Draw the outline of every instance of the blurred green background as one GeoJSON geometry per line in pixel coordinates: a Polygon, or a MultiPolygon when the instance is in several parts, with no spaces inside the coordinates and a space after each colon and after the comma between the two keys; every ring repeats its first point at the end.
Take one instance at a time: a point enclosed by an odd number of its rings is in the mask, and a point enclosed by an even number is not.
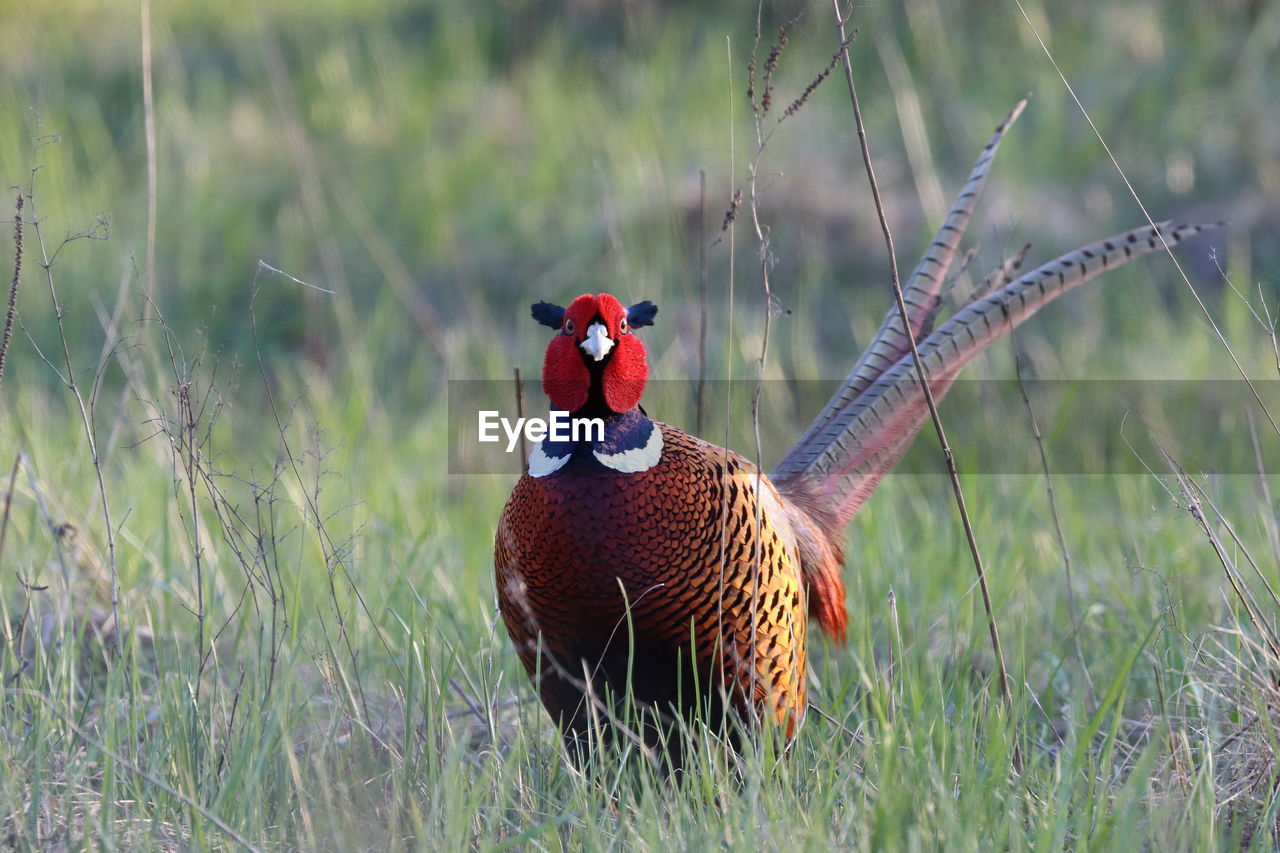
{"type": "MultiPolygon", "coordinates": [[[[294,450],[303,447],[330,482],[326,494],[354,534],[363,565],[397,567],[392,590],[430,588],[475,630],[492,614],[491,535],[512,478],[447,474],[448,379],[508,380],[517,365],[535,384],[547,335],[528,315],[527,304],[604,290],[662,307],[645,339],[655,380],[697,376],[701,249],[706,249],[708,304],[707,376],[753,381],[765,321],[756,243],[744,208],[732,232],[721,230],[734,191],[744,190],[757,139],[746,92],[757,10],[750,4],[627,2],[398,3],[150,4],[156,158],[155,277],[147,280],[147,168],[140,8],[85,2],[5,5],[0,33],[0,171],[15,193],[33,180],[47,250],[107,216],[111,239],[65,245],[53,265],[73,364],[83,385],[101,371],[95,412],[118,513],[133,513],[121,532],[137,539],[119,558],[125,593],[156,583],[187,589],[189,564],[159,560],[156,520],[178,493],[143,441],[178,420],[176,390],[189,381],[212,424],[206,451],[221,470],[257,482],[281,450],[263,391],[272,388],[294,450]],[[260,261],[329,292],[259,268],[260,261]]],[[[1232,223],[1177,254],[1251,377],[1275,379],[1275,357],[1264,330],[1226,278],[1262,313],[1277,302],[1280,238],[1280,3],[1024,5],[1153,217],[1232,223]]],[[[1016,6],[918,0],[855,10],[854,72],[904,276],[912,267],[995,126],[1023,93],[1034,97],[1003,144],[967,240],[976,277],[1030,240],[1030,265],[1144,220],[1016,6]]],[[[795,18],[777,72],[758,181],[774,298],[766,378],[811,381],[841,378],[888,308],[888,267],[841,80],[834,74],[791,119],[775,118],[829,62],[837,44],[831,9],[817,1],[763,7],[757,76],[781,25],[795,18]]],[[[1236,369],[1168,259],[1154,256],[1114,272],[1054,305],[1018,332],[1025,375],[1040,378],[1238,378],[1236,369]]],[[[62,366],[58,336],[30,227],[19,317],[1,391],[0,452],[48,466],[56,517],[74,518],[104,548],[77,410],[33,345],[62,366]]],[[[963,461],[977,435],[1008,443],[1036,471],[1038,454],[1026,425],[984,422],[982,404],[949,409],[963,461]]],[[[809,421],[783,382],[767,386],[762,420],[768,468],[809,421]]],[[[1196,421],[1197,447],[1231,444],[1227,471],[1250,470],[1244,413],[1230,406],[1196,421]]],[[[701,434],[744,453],[754,452],[749,395],[707,411],[701,434]]],[[[1128,452],[1119,437],[1060,418],[1044,426],[1099,460],[1128,452]]],[[[968,368],[968,378],[1012,378],[1014,349],[1002,342],[968,368]]],[[[903,499],[878,495],[849,535],[865,538],[903,499]]],[[[905,479],[941,520],[952,513],[941,482],[905,479]]],[[[697,412],[678,395],[652,414],[693,430],[697,412]]],[[[32,508],[33,563],[49,555],[32,508]]],[[[913,450],[927,471],[937,460],[929,437],[913,450]]],[[[182,619],[181,596],[154,599],[182,619]]]]}
{"type": "MultiPolygon", "coordinates": [[[[19,318],[0,390],[0,489],[16,471],[0,583],[0,628],[50,612],[73,619],[110,609],[103,493],[112,512],[122,623],[148,632],[125,650],[134,667],[80,665],[89,634],[36,655],[0,644],[0,668],[59,707],[23,695],[0,708],[0,844],[173,839],[209,848],[209,824],[77,738],[69,718],[263,842],[286,848],[516,846],[544,829],[547,848],[759,849],[1097,847],[1208,849],[1236,789],[1211,785],[1228,762],[1199,745],[1236,728],[1241,712],[1198,651],[1211,626],[1242,624],[1211,551],[1165,484],[1148,474],[1061,476],[1052,509],[1039,474],[983,475],[961,464],[1015,683],[1016,710],[996,705],[985,620],[946,481],[937,475],[889,477],[847,533],[850,644],[810,643],[811,697],[846,729],[811,714],[788,764],[744,773],[742,798],[688,797],[625,780],[616,810],[601,809],[595,781],[569,772],[495,616],[491,538],[514,476],[449,476],[447,381],[536,378],[548,333],[528,318],[528,303],[605,290],[662,307],[645,339],[654,379],[683,380],[699,372],[700,255],[707,253],[708,377],[754,380],[765,318],[756,244],[745,209],[727,234],[720,225],[757,149],[746,84],[757,11],[752,3],[328,0],[149,2],[156,174],[154,276],[148,273],[148,171],[141,6],[94,0],[0,3],[0,219],[32,181],[75,369],[101,455],[98,481],[78,406],[50,367],[66,371],[36,233],[28,224],[19,318]],[[1171,791],[1156,720],[1183,739],[1198,785],[1190,813],[1171,791]],[[107,219],[110,240],[59,243],[107,219]],[[1015,739],[1027,746],[1025,774],[1006,772],[1015,739]],[[181,395],[198,402],[197,428],[187,429],[181,395]],[[1065,572],[1055,514],[1074,562],[1065,572]]],[[[1271,322],[1280,287],[1280,2],[1052,3],[1023,0],[1026,10],[1154,218],[1231,223],[1176,253],[1250,377],[1277,379],[1271,322]]],[[[996,124],[1025,92],[1034,98],[1003,144],[968,237],[975,277],[1030,240],[1033,264],[1145,220],[1014,3],[912,1],[854,6],[853,69],[903,274],[912,268],[996,124]]],[[[758,183],[774,293],[766,378],[810,383],[841,378],[889,306],[887,261],[838,73],[781,125],[774,118],[828,65],[837,43],[830,5],[796,2],[763,7],[759,68],[782,23],[797,17],[777,71],[758,183]]],[[[1167,257],[1155,255],[1068,295],[1017,332],[1026,375],[1044,379],[1238,379],[1239,373],[1167,257]]],[[[1182,418],[1183,398],[1129,401],[1172,442],[1194,429],[1195,464],[1236,473],[1204,482],[1257,555],[1280,554],[1271,478],[1253,476],[1254,445],[1239,398],[1182,418]]],[[[962,464],[981,438],[1038,472],[1038,452],[1015,397],[998,423],[978,392],[961,411],[944,402],[962,464]]],[[[1088,429],[1046,404],[1040,411],[1051,465],[1066,436],[1094,473],[1130,450],[1111,428],[1088,429]]],[[[811,418],[781,380],[765,386],[764,446],[782,452],[811,418]]],[[[754,446],[748,393],[711,407],[702,434],[750,455],[754,446]]],[[[697,415],[674,382],[653,393],[652,415],[692,430],[697,415]]],[[[968,378],[1012,378],[1015,349],[1002,341],[965,371],[968,378]]],[[[937,470],[936,448],[926,429],[911,470],[937,470]]],[[[1276,472],[1276,435],[1260,427],[1260,454],[1276,472]]],[[[0,282],[11,270],[7,236],[0,244],[0,282]]]]}
{"type": "MultiPolygon", "coordinates": [[[[151,6],[157,187],[154,299],[181,338],[204,331],[214,352],[243,359],[251,350],[246,309],[256,283],[260,343],[273,365],[299,357],[327,369],[361,349],[380,397],[411,412],[448,377],[505,376],[513,363],[536,371],[542,336],[520,305],[605,289],[662,304],[663,321],[650,337],[659,376],[685,376],[694,365],[699,244],[709,242],[713,373],[723,373],[724,294],[729,245],[718,229],[756,143],[744,92],[755,16],[750,4],[651,2],[279,2],[248,6],[158,1],[151,6]],[[259,259],[337,294],[330,298],[256,271],[259,259]],[[706,237],[700,236],[699,170],[707,172],[706,237]]],[[[1032,240],[1034,261],[1143,220],[1015,6],[915,0],[856,10],[853,55],[872,144],[904,268],[909,269],[994,125],[1022,93],[1035,96],[1002,150],[972,235],[983,271],[1005,250],[1032,240]]],[[[1216,243],[1234,282],[1274,282],[1280,246],[1280,7],[1262,2],[1040,4],[1024,5],[1154,217],[1232,220],[1216,243]]],[[[29,168],[40,163],[38,205],[54,235],[87,227],[100,212],[112,222],[109,246],[67,253],[61,271],[71,326],[86,343],[99,330],[90,299],[111,305],[124,278],[136,318],[146,277],[147,181],[138,8],[86,1],[5,5],[0,33],[0,170],[7,184],[27,185],[29,168]]],[[[887,305],[886,261],[857,152],[844,88],[836,75],[772,135],[762,162],[761,214],[770,229],[779,322],[775,363],[788,375],[837,378],[855,351],[847,337],[866,335],[887,305]]],[[[779,3],[764,7],[762,54],[783,22],[798,15],[775,80],[775,100],[786,105],[826,64],[836,45],[830,9],[822,3],[779,3]]],[[[1185,287],[1157,260],[1137,298],[1084,296],[1062,310],[1099,336],[1124,331],[1127,312],[1158,297],[1184,313],[1185,287]]],[[[755,247],[743,230],[736,241],[742,340],[749,350],[759,319],[755,247]]],[[[1223,285],[1202,247],[1184,261],[1212,296],[1223,285]]],[[[48,295],[27,286],[20,306],[31,317],[48,295]]],[[[1121,366],[1093,364],[1075,369],[1127,375],[1121,366]]]]}

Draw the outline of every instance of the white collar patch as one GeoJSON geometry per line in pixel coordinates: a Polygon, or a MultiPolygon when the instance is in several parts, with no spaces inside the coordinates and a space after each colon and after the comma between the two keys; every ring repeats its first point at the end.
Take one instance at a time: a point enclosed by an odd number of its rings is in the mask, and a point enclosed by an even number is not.
{"type": "Polygon", "coordinates": [[[657,423],[653,423],[652,431],[649,438],[644,446],[610,454],[592,450],[594,457],[603,465],[613,470],[624,473],[634,473],[648,470],[660,462],[663,445],[662,433],[657,423]]]}
{"type": "Polygon", "coordinates": [[[528,475],[537,478],[544,477],[557,471],[569,461],[571,454],[567,453],[558,457],[548,456],[543,449],[543,442],[539,441],[534,447],[529,456],[528,463],[528,475]]]}

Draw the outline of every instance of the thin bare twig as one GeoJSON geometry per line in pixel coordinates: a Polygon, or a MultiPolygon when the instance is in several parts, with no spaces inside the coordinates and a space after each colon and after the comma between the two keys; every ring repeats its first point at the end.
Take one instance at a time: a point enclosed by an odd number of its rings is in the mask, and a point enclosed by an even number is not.
{"type": "MultiPolygon", "coordinates": [[[[367,720],[370,716],[367,698],[358,663],[359,656],[353,644],[338,590],[336,573],[340,569],[358,605],[373,626],[378,639],[402,678],[404,674],[403,668],[393,654],[384,632],[378,629],[366,599],[351,573],[349,564],[341,549],[331,537],[320,509],[317,496],[303,488],[305,508],[313,531],[324,555],[329,579],[329,597],[337,620],[340,640],[351,661],[355,679],[356,693],[351,694],[354,701],[358,698],[359,708],[367,720]]],[[[304,478],[287,436],[285,424],[277,404],[261,349],[253,303],[257,293],[256,275],[249,309],[250,329],[258,370],[266,396],[267,405],[279,436],[287,466],[300,486],[304,485],[304,478]]]]}
{"type": "Polygon", "coordinates": [[[857,36],[856,28],[841,44],[839,49],[834,53],[828,65],[816,75],[797,98],[791,103],[777,120],[779,123],[794,115],[807,103],[809,98],[826,79],[839,63],[843,53],[857,36]]]}
{"type": "Polygon", "coordinates": [[[706,243],[706,169],[699,169],[700,183],[699,208],[699,264],[700,286],[700,317],[698,359],[699,364],[696,403],[696,434],[703,434],[704,422],[706,371],[706,348],[708,325],[708,283],[706,243]]]}
{"type": "MultiPolygon", "coordinates": [[[[4,498],[3,514],[0,518],[0,565],[3,565],[5,546],[16,482],[19,467],[23,457],[19,454],[15,456],[4,498]]],[[[19,671],[21,670],[20,647],[14,640],[13,629],[7,608],[7,603],[4,596],[0,596],[0,628],[3,632],[6,646],[19,662],[19,671]]]]}
{"type": "Polygon", "coordinates": [[[1254,452],[1260,490],[1263,498],[1265,510],[1264,515],[1265,525],[1277,567],[1280,567],[1280,526],[1277,521],[1277,506],[1272,496],[1267,476],[1268,472],[1264,463],[1258,434],[1252,410],[1246,408],[1245,413],[1254,452]]]}
{"type": "MultiPolygon", "coordinates": [[[[919,353],[900,282],[892,236],[876,179],[857,96],[850,58],[847,48],[843,51],[843,62],[862,155],[879,221],[885,241],[891,266],[891,282],[903,329],[907,339],[917,377],[939,441],[977,576],[988,621],[988,628],[996,664],[1001,695],[1008,706],[1012,707],[1012,695],[1003,652],[984,566],[965,502],[953,453],[948,442],[919,353]]],[[[838,0],[833,0],[838,33],[841,44],[847,41],[845,22],[838,0]]]]}
{"type": "MultiPolygon", "coordinates": [[[[524,397],[520,366],[514,366],[514,389],[516,401],[517,416],[522,422],[524,417],[524,397]]],[[[527,470],[529,454],[525,434],[523,429],[520,433],[519,443],[522,471],[527,470]]]]}
{"type": "MultiPolygon", "coordinates": [[[[762,226],[759,213],[758,169],[768,142],[762,122],[770,107],[772,87],[771,79],[787,40],[787,33],[793,22],[788,22],[780,28],[777,41],[772,47],[765,66],[764,89],[759,110],[753,113],[756,136],[756,150],[748,165],[748,207],[756,240],[760,279],[764,298],[764,316],[760,352],[757,361],[757,376],[751,402],[751,414],[756,466],[755,487],[757,494],[764,495],[763,457],[759,417],[771,328],[772,310],[772,296],[769,270],[771,255],[768,229],[762,226]]],[[[751,635],[756,636],[759,629],[759,586],[763,540],[764,500],[757,500],[755,509],[752,562],[751,603],[751,635]]],[[[756,644],[752,644],[752,665],[753,681],[758,675],[756,644]]],[[[758,5],[757,18],[762,14],[763,0],[758,5]]],[[[754,683],[751,690],[758,689],[754,683]]]]}
{"type": "Polygon", "coordinates": [[[204,551],[201,540],[200,511],[196,494],[199,463],[199,442],[196,433],[199,422],[191,401],[192,383],[189,379],[180,383],[176,390],[179,423],[176,430],[177,448],[186,478],[192,528],[191,536],[196,588],[197,653],[198,665],[194,689],[194,699],[198,706],[200,698],[203,672],[207,660],[205,650],[206,624],[204,564],[204,551]]]}
{"type": "Polygon", "coordinates": [[[156,139],[154,119],[153,79],[152,66],[152,40],[150,0],[140,0],[142,84],[145,140],[147,165],[146,276],[142,318],[144,322],[148,319],[149,306],[156,297],[155,290],[156,230],[157,214],[157,184],[156,139]]]}
{"type": "MultiPolygon", "coordinates": [[[[1270,600],[1273,613],[1280,613],[1280,597],[1266,575],[1261,570],[1248,548],[1226,516],[1203,488],[1192,480],[1188,480],[1198,496],[1198,500],[1210,508],[1231,539],[1240,554],[1250,566],[1268,594],[1270,600]]],[[[1261,614],[1262,610],[1255,602],[1255,606],[1261,614]]],[[[1280,649],[1280,638],[1277,638],[1277,644],[1280,649]]]]}
{"type": "Polygon", "coordinates": [[[76,374],[65,326],[63,322],[64,308],[58,297],[52,269],[58,253],[67,245],[80,237],[103,238],[108,227],[106,219],[100,216],[95,226],[87,231],[68,235],[52,254],[47,250],[36,204],[36,176],[40,166],[32,167],[26,198],[31,210],[31,224],[40,252],[39,266],[43,269],[66,369],[65,375],[58,373],[76,401],[97,482],[108,552],[108,567],[110,580],[112,616],[117,629],[115,633],[116,653],[123,653],[123,633],[119,613],[119,587],[115,548],[115,531],[111,516],[97,440],[97,433],[92,401],[87,405],[76,379],[76,374]]]}
{"type": "Polygon", "coordinates": [[[1013,327],[1010,323],[1010,340],[1014,355],[1015,374],[1022,401],[1027,412],[1033,436],[1036,443],[1045,480],[1047,497],[1055,530],[1055,534],[1063,561],[1064,577],[1069,615],[1071,620],[1073,648],[1088,691],[1090,703],[1096,705],[1096,694],[1079,639],[1080,621],[1073,586],[1071,556],[1058,510],[1055,487],[1048,462],[1042,434],[1024,382],[1022,354],[1013,327]]]}
{"type": "Polygon", "coordinates": [[[2,563],[5,549],[5,544],[12,504],[16,479],[22,456],[16,455],[12,466],[7,489],[4,495],[4,503],[3,514],[0,518],[0,563],[2,563]]]}
{"type": "MultiPolygon", "coordinates": [[[[1280,338],[1277,334],[1277,318],[1273,317],[1271,310],[1268,306],[1265,294],[1262,290],[1262,282],[1259,282],[1259,302],[1265,317],[1262,324],[1267,333],[1271,345],[1277,373],[1280,373],[1280,338]]],[[[1224,274],[1223,278],[1230,283],[1229,279],[1224,274]]],[[[1215,265],[1217,260],[1215,254],[1215,265]]]]}
{"type": "Polygon", "coordinates": [[[1204,533],[1224,569],[1224,574],[1244,609],[1254,629],[1265,643],[1273,666],[1280,665],[1280,640],[1270,628],[1255,599],[1249,591],[1232,558],[1228,555],[1226,547],[1212,527],[1203,509],[1199,491],[1194,485],[1179,462],[1157,441],[1156,446],[1178,485],[1185,502],[1185,507],[1204,533]]]}
{"type": "Polygon", "coordinates": [[[888,670],[888,717],[891,722],[896,715],[897,696],[898,670],[901,665],[903,649],[898,611],[895,592],[891,587],[888,592],[887,601],[892,629],[889,648],[890,659],[888,670]]]}
{"type": "MultiPolygon", "coordinates": [[[[727,231],[728,244],[727,297],[727,326],[725,340],[725,447],[731,447],[733,346],[734,334],[734,306],[736,275],[736,230],[733,226],[736,219],[736,211],[741,198],[741,191],[736,189],[721,231],[727,231]]],[[[716,611],[717,615],[716,636],[725,637],[724,620],[726,593],[726,570],[728,561],[729,513],[725,512],[721,514],[716,611]]],[[[728,70],[728,108],[730,187],[736,180],[736,138],[734,132],[734,105],[732,40],[726,36],[726,50],[728,70]]],[[[727,495],[731,471],[729,457],[724,455],[720,467],[721,487],[727,495]]],[[[749,78],[748,97],[752,98],[753,80],[749,78]]],[[[750,68],[754,73],[754,49],[750,68]]],[[[759,24],[757,20],[756,40],[759,41],[759,24]]]]}
{"type": "Polygon", "coordinates": [[[16,198],[14,221],[14,234],[15,250],[14,271],[9,292],[6,317],[2,335],[0,339],[0,381],[3,378],[6,356],[10,343],[13,325],[16,314],[16,301],[19,287],[23,248],[23,228],[22,211],[24,204],[23,195],[19,192],[16,198]]]}

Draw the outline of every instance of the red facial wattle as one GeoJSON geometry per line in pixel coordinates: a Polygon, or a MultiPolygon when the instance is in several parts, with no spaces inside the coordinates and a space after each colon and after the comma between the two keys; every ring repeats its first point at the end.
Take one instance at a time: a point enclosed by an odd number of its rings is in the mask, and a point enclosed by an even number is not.
{"type": "Polygon", "coordinates": [[[647,379],[646,353],[643,344],[632,334],[626,334],[617,338],[610,360],[604,371],[603,390],[606,403],[611,411],[621,413],[635,408],[640,401],[647,379]]]}
{"type": "Polygon", "coordinates": [[[573,412],[588,404],[591,384],[591,372],[587,366],[587,358],[581,346],[592,322],[604,322],[611,345],[601,378],[604,401],[611,411],[621,414],[638,406],[647,380],[646,352],[643,345],[632,333],[627,321],[628,309],[610,294],[585,294],[575,299],[565,311],[559,332],[548,345],[543,368],[543,387],[555,409],[573,412]]]}
{"type": "Polygon", "coordinates": [[[581,408],[587,403],[591,380],[590,374],[579,353],[577,343],[568,336],[559,333],[549,344],[545,355],[542,376],[543,388],[554,409],[572,412],[581,408]]]}

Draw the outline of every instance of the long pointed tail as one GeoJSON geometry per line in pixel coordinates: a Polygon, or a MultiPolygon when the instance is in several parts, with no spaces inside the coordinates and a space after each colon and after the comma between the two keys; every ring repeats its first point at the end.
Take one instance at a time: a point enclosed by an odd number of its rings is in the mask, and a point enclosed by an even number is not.
{"type": "MultiPolygon", "coordinates": [[[[966,183],[933,241],[906,283],[903,292],[913,336],[919,339],[933,320],[941,303],[946,276],[980,195],[1002,138],[1027,105],[1027,98],[1023,98],[1013,108],[997,128],[975,164],[966,183]]],[[[796,452],[806,448],[813,449],[813,438],[824,431],[830,421],[910,349],[898,310],[894,307],[887,314],[877,332],[831,400],[810,426],[795,448],[775,469],[773,477],[799,474],[812,461],[812,457],[796,452]]]]}
{"type": "MultiPolygon", "coordinates": [[[[897,463],[927,418],[927,409],[911,356],[901,355],[855,396],[849,397],[843,385],[827,408],[844,401],[817,429],[811,430],[787,456],[788,466],[772,475],[780,490],[803,498],[805,505],[821,507],[841,529],[854,515],[884,475],[897,463]]],[[[921,361],[935,399],[944,395],[966,363],[993,342],[1008,333],[1055,298],[1103,272],[1192,236],[1213,225],[1172,225],[1168,222],[1123,233],[1071,252],[966,304],[942,325],[917,343],[921,361]]]]}

